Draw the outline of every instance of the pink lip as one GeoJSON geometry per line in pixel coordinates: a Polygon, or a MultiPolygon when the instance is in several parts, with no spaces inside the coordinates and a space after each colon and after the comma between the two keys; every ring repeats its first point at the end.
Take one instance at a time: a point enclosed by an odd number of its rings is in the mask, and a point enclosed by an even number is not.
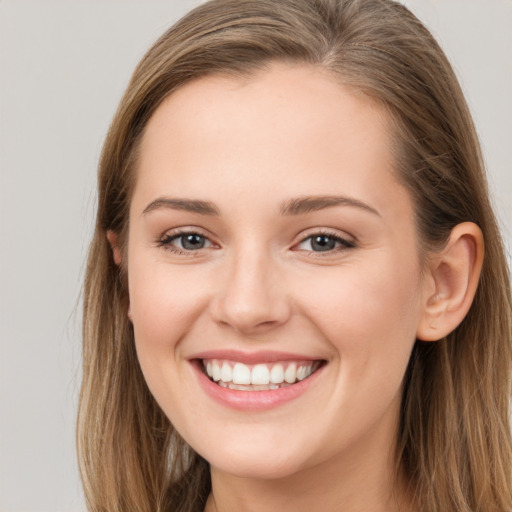
{"type": "MultiPolygon", "coordinates": [[[[197,359],[225,359],[241,361],[240,358],[234,358],[232,353],[228,358],[223,350],[223,355],[214,357],[199,357],[190,361],[201,387],[210,398],[223,405],[234,409],[246,411],[262,411],[274,408],[289,402],[305,394],[310,387],[315,384],[326,365],[322,366],[309,377],[295,384],[285,387],[273,390],[263,391],[240,391],[222,387],[211,381],[202,369],[202,362],[197,359]]],[[[289,357],[290,360],[310,360],[303,357],[289,357]]],[[[263,361],[259,357],[258,361],[263,361]]],[[[265,362],[269,359],[263,359],[265,362]]]]}
{"type": "Polygon", "coordinates": [[[194,354],[188,357],[189,360],[198,359],[207,359],[227,360],[239,362],[250,365],[261,363],[270,363],[277,362],[294,361],[298,362],[303,361],[313,361],[321,359],[317,357],[311,357],[301,354],[295,354],[287,352],[261,351],[249,353],[235,350],[213,350],[211,351],[206,351],[194,354]]]}

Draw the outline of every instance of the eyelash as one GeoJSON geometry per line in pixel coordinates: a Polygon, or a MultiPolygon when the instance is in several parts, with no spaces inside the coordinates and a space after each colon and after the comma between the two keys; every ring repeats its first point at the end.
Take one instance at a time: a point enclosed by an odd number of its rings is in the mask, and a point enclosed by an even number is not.
{"type": "MultiPolygon", "coordinates": [[[[194,256],[202,250],[210,247],[214,245],[207,236],[197,231],[191,230],[184,230],[174,233],[165,235],[157,241],[157,245],[175,254],[187,256],[194,256]],[[205,240],[209,245],[198,249],[185,249],[174,246],[171,242],[187,236],[198,236],[205,240]]],[[[294,249],[304,243],[315,238],[326,237],[339,246],[337,247],[323,251],[318,251],[303,249],[309,254],[313,254],[320,257],[322,253],[331,254],[356,247],[355,243],[345,239],[334,233],[326,231],[320,230],[305,237],[298,243],[294,245],[294,249]]]]}

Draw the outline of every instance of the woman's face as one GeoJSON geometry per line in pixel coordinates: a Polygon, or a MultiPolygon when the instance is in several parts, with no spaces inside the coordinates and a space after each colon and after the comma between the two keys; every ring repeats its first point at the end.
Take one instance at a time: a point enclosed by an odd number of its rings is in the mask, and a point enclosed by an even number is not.
{"type": "Polygon", "coordinates": [[[396,433],[402,381],[423,311],[425,288],[420,270],[412,201],[407,191],[395,180],[386,113],[366,97],[351,94],[321,68],[275,64],[248,79],[213,76],[190,82],[166,99],[150,120],[143,139],[131,209],[127,258],[131,317],[139,360],[151,392],[183,438],[218,470],[241,476],[275,478],[290,475],[314,466],[366,460],[369,465],[388,456],[396,433]]]}

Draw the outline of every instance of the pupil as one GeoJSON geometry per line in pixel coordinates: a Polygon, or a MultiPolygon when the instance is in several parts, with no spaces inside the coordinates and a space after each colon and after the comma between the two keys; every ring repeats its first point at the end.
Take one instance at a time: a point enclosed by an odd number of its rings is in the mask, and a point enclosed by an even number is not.
{"type": "Polygon", "coordinates": [[[182,244],[183,248],[189,250],[200,249],[204,247],[205,243],[204,237],[200,235],[196,234],[191,234],[182,236],[182,244]]]}
{"type": "Polygon", "coordinates": [[[313,251],[326,251],[331,250],[335,248],[335,241],[330,236],[320,235],[313,238],[311,243],[313,251]]]}

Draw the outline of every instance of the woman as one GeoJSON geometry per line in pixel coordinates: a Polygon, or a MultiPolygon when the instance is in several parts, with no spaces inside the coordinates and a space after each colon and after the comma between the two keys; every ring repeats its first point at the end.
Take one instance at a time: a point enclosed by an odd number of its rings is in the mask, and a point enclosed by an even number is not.
{"type": "Polygon", "coordinates": [[[108,134],[100,164],[97,228],[90,252],[84,299],[84,370],[77,440],[84,486],[91,510],[223,511],[227,510],[510,511],[512,507],[509,407],[511,384],[511,290],[502,244],[489,201],[477,137],[459,85],[442,51],[419,21],[402,5],[384,0],[218,0],[198,7],[160,38],[136,69],[108,134]]]}

